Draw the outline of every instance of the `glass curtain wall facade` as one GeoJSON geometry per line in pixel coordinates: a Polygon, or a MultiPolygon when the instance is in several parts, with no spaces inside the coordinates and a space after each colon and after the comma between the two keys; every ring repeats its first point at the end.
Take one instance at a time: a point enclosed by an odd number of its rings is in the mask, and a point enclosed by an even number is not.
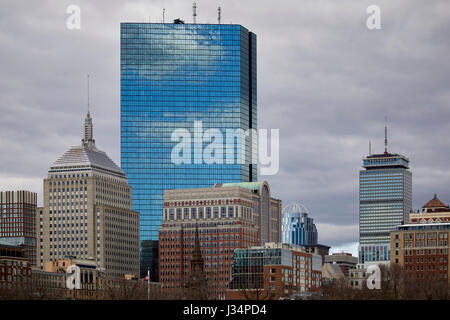
{"type": "Polygon", "coordinates": [[[236,249],[234,252],[234,261],[232,269],[232,280],[230,283],[230,289],[264,289],[264,265],[283,265],[292,267],[292,251],[280,248],[251,248],[249,249],[236,249]]]}
{"type": "MultiPolygon", "coordinates": [[[[234,163],[228,163],[225,158],[222,163],[206,164],[207,159],[211,159],[206,150],[214,137],[209,140],[201,133],[211,128],[220,130],[225,144],[226,129],[240,129],[244,131],[257,128],[256,73],[256,35],[239,25],[194,24],[174,23],[121,23],[121,165],[126,174],[133,189],[133,209],[141,213],[141,241],[158,240],[158,229],[161,225],[163,204],[163,192],[167,189],[194,188],[206,187],[223,182],[257,181],[257,167],[250,162],[251,155],[256,153],[249,148],[256,143],[241,134],[233,148],[234,163]],[[173,164],[171,151],[179,141],[172,141],[172,132],[177,129],[186,129],[192,139],[192,154],[188,156],[192,163],[173,164]],[[201,121],[201,128],[197,125],[194,133],[194,121],[201,121]],[[193,155],[200,154],[200,159],[193,155]],[[238,149],[240,154],[238,163],[238,149]]],[[[141,274],[147,274],[148,263],[141,261],[141,274]]]]}
{"type": "Polygon", "coordinates": [[[229,286],[229,297],[231,300],[236,299],[267,299],[285,297],[289,296],[294,293],[310,291],[320,287],[321,282],[322,268],[321,257],[315,254],[307,253],[303,247],[288,244],[272,243],[267,243],[261,247],[253,247],[245,249],[234,249],[234,261],[232,269],[232,280],[229,286]],[[260,289],[260,296],[253,296],[245,291],[250,290],[254,291],[260,289]]]}
{"type": "Polygon", "coordinates": [[[282,227],[282,239],[283,243],[298,245],[317,245],[318,241],[318,234],[316,226],[313,221],[313,218],[308,217],[308,212],[306,208],[302,205],[298,203],[293,203],[285,208],[283,212],[282,227]]]}
{"type": "Polygon", "coordinates": [[[395,227],[405,222],[409,221],[409,214],[412,208],[412,174],[409,170],[409,160],[405,157],[401,155],[385,153],[386,154],[372,155],[363,159],[363,167],[366,170],[360,170],[360,213],[359,217],[360,233],[359,262],[386,261],[390,261],[390,231],[395,230],[395,227]]]}

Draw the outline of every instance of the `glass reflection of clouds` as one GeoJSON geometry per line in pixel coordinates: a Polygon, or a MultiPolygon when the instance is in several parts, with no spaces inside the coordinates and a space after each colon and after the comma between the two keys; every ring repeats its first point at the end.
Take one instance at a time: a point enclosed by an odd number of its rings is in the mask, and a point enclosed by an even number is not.
{"type": "Polygon", "coordinates": [[[158,240],[158,229],[161,223],[163,194],[164,189],[208,187],[220,182],[257,181],[256,167],[248,164],[198,165],[175,165],[171,163],[171,152],[174,144],[171,140],[171,134],[175,128],[185,128],[193,134],[194,121],[202,121],[203,129],[217,128],[224,133],[226,129],[242,129],[257,128],[256,87],[256,36],[240,25],[136,23],[121,23],[121,164],[133,189],[133,208],[141,213],[141,240],[158,240]]]}

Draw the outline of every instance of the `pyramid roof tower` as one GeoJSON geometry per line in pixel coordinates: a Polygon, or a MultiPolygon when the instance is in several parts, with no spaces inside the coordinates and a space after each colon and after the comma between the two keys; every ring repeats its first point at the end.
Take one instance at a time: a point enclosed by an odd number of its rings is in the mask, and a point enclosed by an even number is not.
{"type": "Polygon", "coordinates": [[[436,193],[433,198],[424,205],[422,209],[425,212],[431,212],[448,211],[449,209],[449,207],[445,205],[442,201],[438,199],[436,193]]]}
{"type": "Polygon", "coordinates": [[[92,120],[89,111],[85,119],[84,130],[84,136],[81,145],[72,147],[54,162],[49,171],[49,173],[55,173],[65,171],[85,169],[91,169],[122,178],[126,178],[125,174],[108,156],[105,152],[98,149],[95,144],[95,140],[93,138],[93,127],[92,120]]]}

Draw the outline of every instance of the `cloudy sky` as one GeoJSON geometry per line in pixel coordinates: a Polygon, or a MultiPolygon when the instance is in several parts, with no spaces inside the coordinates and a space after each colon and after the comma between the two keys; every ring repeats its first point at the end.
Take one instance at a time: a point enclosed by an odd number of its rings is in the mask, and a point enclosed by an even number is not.
{"type": "MultiPolygon", "coordinates": [[[[217,6],[222,6],[222,23],[241,24],[258,35],[258,112],[259,128],[280,128],[280,170],[277,175],[260,177],[270,182],[273,195],[286,203],[298,201],[305,205],[318,225],[320,242],[344,250],[355,251],[358,234],[358,178],[362,157],[368,153],[368,140],[372,141],[372,152],[383,152],[384,116],[388,117],[390,150],[410,157],[413,176],[413,206],[416,210],[436,193],[444,203],[450,203],[450,58],[450,2],[430,0],[367,1],[363,0],[304,0],[298,1],[234,0],[218,1],[197,0],[197,23],[213,23],[217,22],[217,6]],[[368,30],[366,8],[373,3],[381,8],[381,30],[368,30]]],[[[50,165],[70,146],[79,144],[86,107],[86,74],[91,74],[91,102],[97,146],[108,153],[116,163],[120,164],[120,55],[119,30],[120,22],[162,22],[162,8],[166,8],[166,22],[179,17],[191,23],[192,0],[155,1],[1,0],[0,8],[0,190],[25,189],[37,192],[42,202],[42,181],[50,165]],[[68,30],[66,9],[71,3],[81,7],[81,30],[68,30]]]]}

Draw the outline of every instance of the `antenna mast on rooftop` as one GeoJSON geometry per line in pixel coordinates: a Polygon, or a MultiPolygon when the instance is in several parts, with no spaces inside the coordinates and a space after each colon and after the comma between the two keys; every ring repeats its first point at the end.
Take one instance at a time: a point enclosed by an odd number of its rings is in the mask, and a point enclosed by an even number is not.
{"type": "Polygon", "coordinates": [[[387,132],[387,116],[385,116],[385,149],[384,154],[388,154],[388,147],[387,132]]]}
{"type": "Polygon", "coordinates": [[[218,24],[221,24],[221,8],[219,5],[218,10],[218,24]]]}
{"type": "Polygon", "coordinates": [[[163,23],[165,23],[165,8],[163,8],[163,23]]]}
{"type": "Polygon", "coordinates": [[[90,112],[90,88],[89,77],[90,77],[88,73],[87,78],[87,99],[88,115],[90,112]]]}
{"type": "Polygon", "coordinates": [[[195,1],[193,4],[193,23],[196,24],[196,18],[197,14],[196,11],[197,7],[195,1]]]}

